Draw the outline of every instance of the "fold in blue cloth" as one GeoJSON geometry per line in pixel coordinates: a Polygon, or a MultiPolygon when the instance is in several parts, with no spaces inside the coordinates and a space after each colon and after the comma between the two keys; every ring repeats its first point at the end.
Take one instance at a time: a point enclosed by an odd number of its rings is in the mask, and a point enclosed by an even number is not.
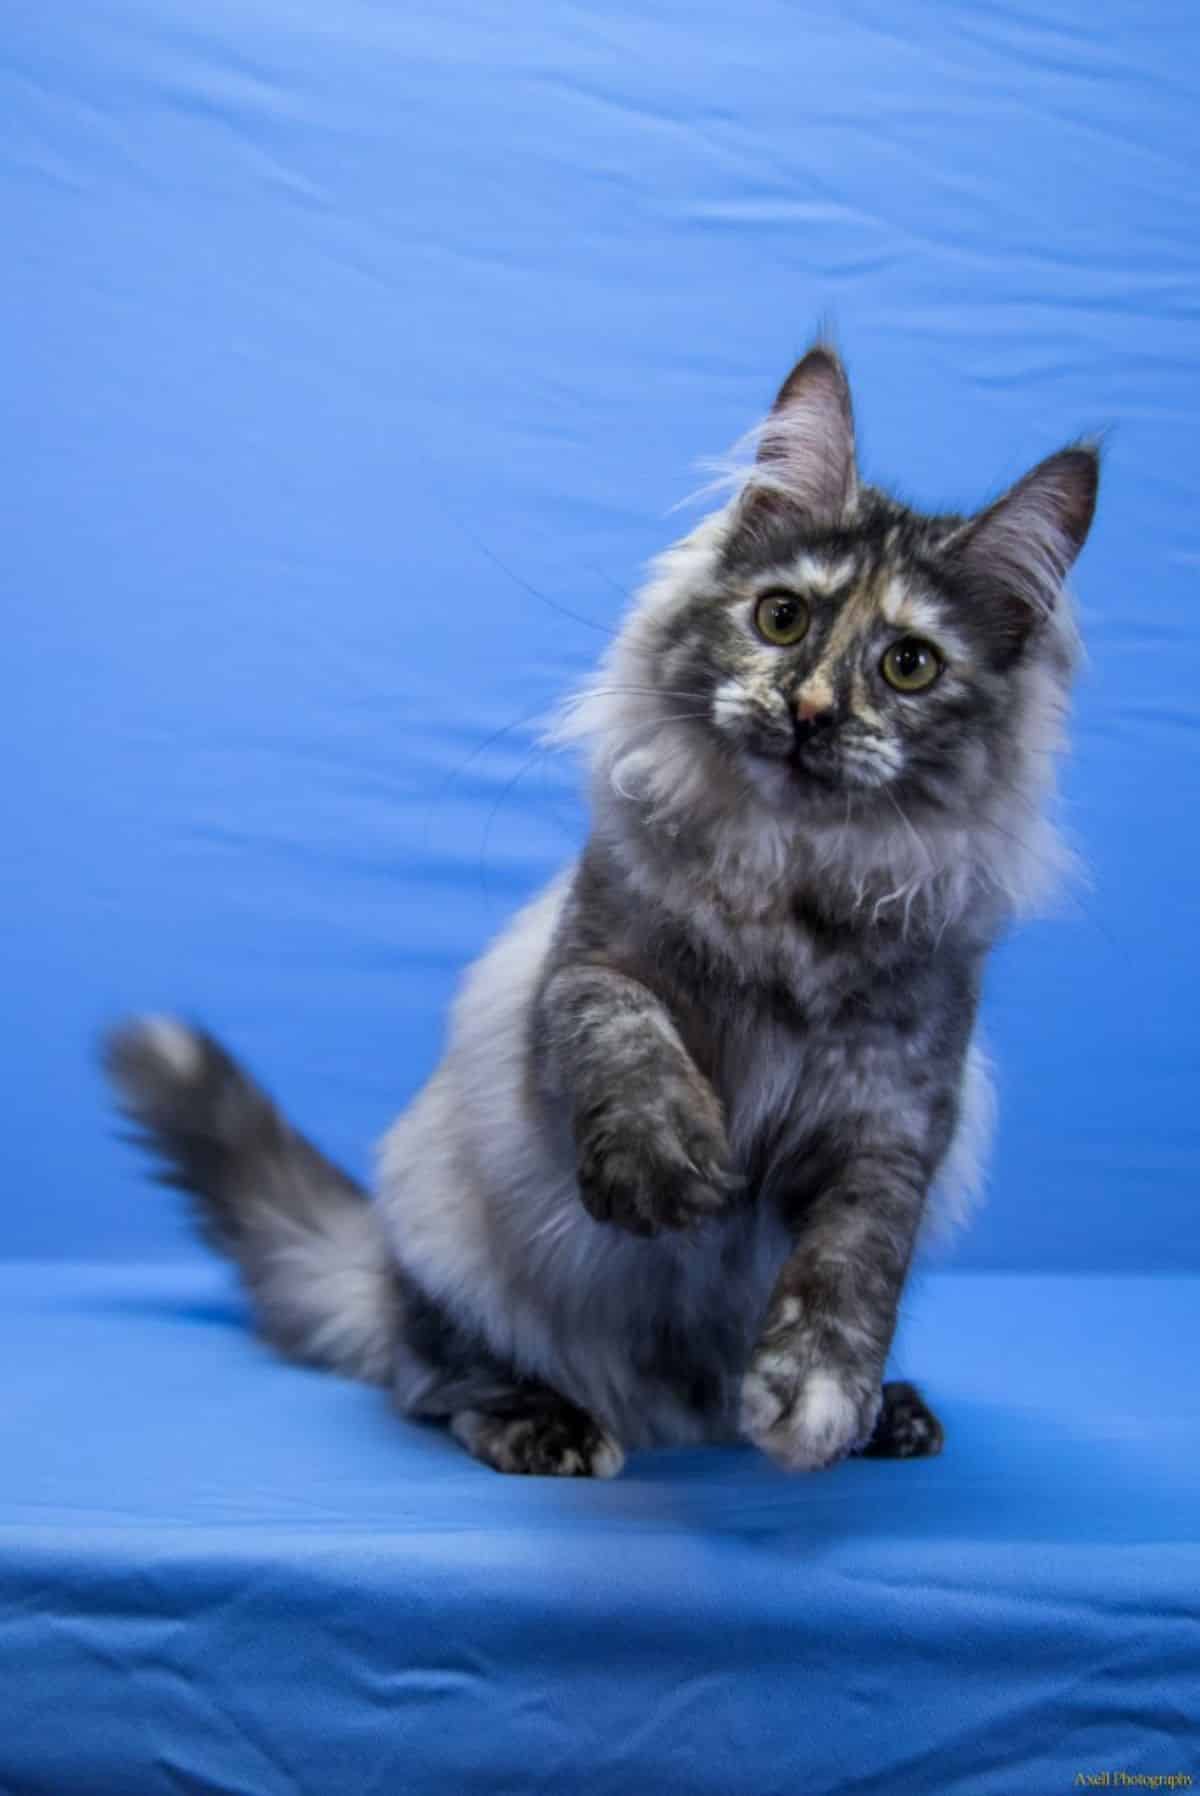
{"type": "Polygon", "coordinates": [[[12,1265],[0,1269],[0,1352],[11,1369],[0,1419],[0,1789],[22,1796],[178,1796],[179,1791],[438,1796],[569,1790],[576,1796],[622,1796],[653,1789],[802,1796],[838,1791],[1066,1792],[1079,1773],[1194,1774],[1200,1661],[1199,1280],[930,1274],[911,1291],[894,1369],[923,1380],[948,1429],[944,1456],[914,1463],[852,1461],[815,1477],[789,1479],[746,1448],[639,1454],[615,1483],[502,1478],[471,1461],[439,1431],[394,1419],[382,1394],[278,1363],[247,1334],[240,1300],[221,1267],[12,1265]]]}

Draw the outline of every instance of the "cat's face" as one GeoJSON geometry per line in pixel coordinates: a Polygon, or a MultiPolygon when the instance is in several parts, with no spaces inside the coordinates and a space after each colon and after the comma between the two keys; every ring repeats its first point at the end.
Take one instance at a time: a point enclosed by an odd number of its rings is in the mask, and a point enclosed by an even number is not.
{"type": "Polygon", "coordinates": [[[731,512],[717,550],[685,603],[663,618],[653,676],[679,712],[705,724],[714,745],[771,804],[819,814],[877,804],[962,812],[1007,776],[1014,736],[1029,724],[1023,706],[1030,660],[1064,655],[1064,635],[1050,628],[1062,577],[1085,537],[1095,499],[1097,462],[1091,449],[1068,449],[1049,459],[978,519],[922,516],[857,483],[847,390],[839,363],[824,349],[812,352],[789,379],[764,432],[757,471],[731,512]]]}
{"type": "Polygon", "coordinates": [[[955,525],[907,516],[876,495],[861,496],[855,528],[818,534],[784,523],[768,534],[734,532],[720,558],[711,592],[691,609],[682,632],[663,652],[663,682],[683,692],[708,694],[711,727],[723,746],[740,758],[758,789],[781,802],[820,807],[823,801],[893,789],[897,796],[921,796],[935,803],[977,787],[1002,751],[1011,722],[1013,651],[942,572],[937,549],[955,525]]]}

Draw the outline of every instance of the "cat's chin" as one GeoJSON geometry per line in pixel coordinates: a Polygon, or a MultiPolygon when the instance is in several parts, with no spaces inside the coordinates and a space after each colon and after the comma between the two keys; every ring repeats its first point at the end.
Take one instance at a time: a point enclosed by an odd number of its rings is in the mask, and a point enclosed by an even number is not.
{"type": "Polygon", "coordinates": [[[841,767],[815,764],[792,757],[781,757],[752,751],[746,757],[746,765],[755,790],[775,809],[784,810],[802,807],[808,813],[821,816],[844,813],[848,798],[868,797],[873,787],[847,775],[841,767]]]}

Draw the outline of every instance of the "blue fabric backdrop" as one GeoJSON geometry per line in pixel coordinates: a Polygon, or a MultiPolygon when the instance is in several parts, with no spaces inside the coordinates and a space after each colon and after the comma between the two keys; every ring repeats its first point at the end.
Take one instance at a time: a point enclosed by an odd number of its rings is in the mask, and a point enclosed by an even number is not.
{"type": "Polygon", "coordinates": [[[1197,26],[1184,4],[858,4],[564,3],[292,6],[277,0],[8,0],[0,26],[4,511],[2,984],[7,1005],[2,1252],[152,1258],[192,1251],[172,1208],[149,1200],[108,1134],[88,1047],[97,1024],[130,1006],[185,1006],[230,1038],[320,1140],[363,1171],[374,1139],[432,1066],[455,976],[512,908],[574,849],[583,827],[575,768],[536,752],[537,717],[590,664],[647,556],[683,526],[670,508],[756,415],[820,318],[834,320],[855,379],[866,470],[926,504],[973,504],[1077,431],[1112,427],[1099,521],[1077,574],[1092,663],[1078,707],[1068,813],[1093,881],[1063,920],[1032,927],[995,962],[988,1004],[1004,1106],[991,1205],[957,1257],[961,1267],[1139,1270],[1200,1264],[1196,1163],[1198,677],[1197,26]]]}

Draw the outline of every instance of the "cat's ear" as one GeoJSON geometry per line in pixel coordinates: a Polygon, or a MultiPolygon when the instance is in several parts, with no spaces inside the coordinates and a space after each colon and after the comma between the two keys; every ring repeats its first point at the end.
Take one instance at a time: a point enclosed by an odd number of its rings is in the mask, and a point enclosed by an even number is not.
{"type": "Polygon", "coordinates": [[[1094,444],[1069,446],[1041,462],[997,501],[953,534],[943,546],[940,558],[953,579],[989,614],[990,621],[1009,647],[1019,650],[1034,624],[1054,609],[1064,579],[1087,538],[1094,512],[1099,482],[1099,452],[1094,444]]]}
{"type": "Polygon", "coordinates": [[[854,428],[849,386],[841,361],[831,347],[820,343],[809,350],[788,375],[759,434],[756,461],[740,500],[747,522],[754,515],[783,505],[819,526],[836,525],[852,508],[857,492],[854,428]]]}

